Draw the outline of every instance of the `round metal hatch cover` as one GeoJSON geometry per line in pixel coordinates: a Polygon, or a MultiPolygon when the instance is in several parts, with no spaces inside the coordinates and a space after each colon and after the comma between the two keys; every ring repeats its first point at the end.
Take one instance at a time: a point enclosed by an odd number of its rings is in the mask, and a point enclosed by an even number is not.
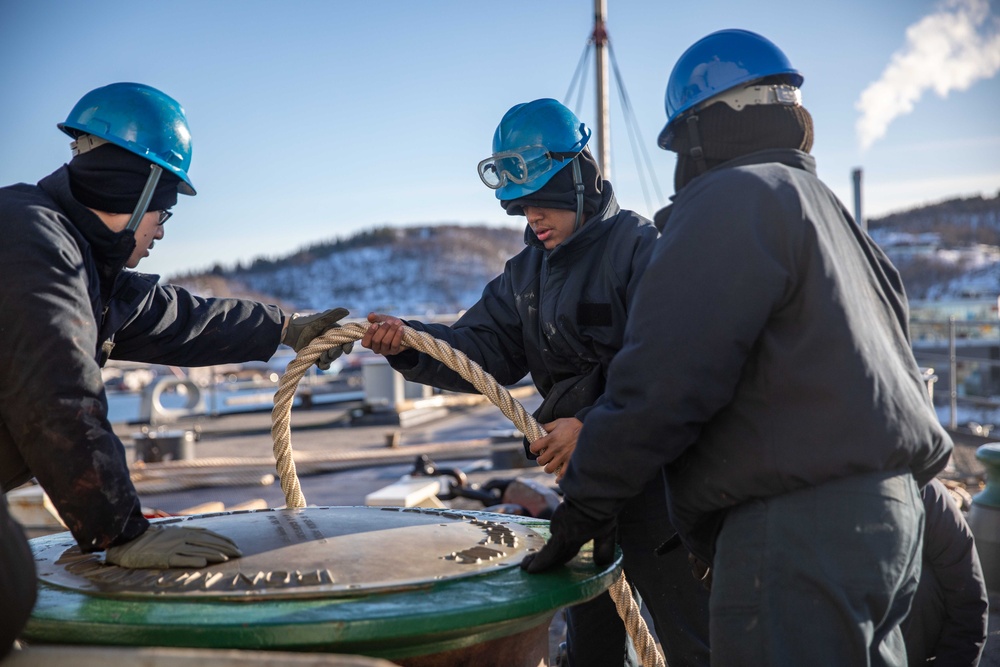
{"type": "Polygon", "coordinates": [[[82,554],[67,532],[65,540],[49,540],[35,555],[40,579],[52,585],[98,595],[115,597],[238,598],[287,598],[353,596],[428,587],[437,582],[478,575],[518,565],[525,555],[541,548],[546,540],[529,528],[514,522],[495,521],[456,511],[375,507],[313,507],[301,509],[256,510],[172,518],[157,523],[176,523],[213,530],[234,540],[243,552],[243,557],[197,569],[133,570],[104,563],[103,554],[82,554]]]}

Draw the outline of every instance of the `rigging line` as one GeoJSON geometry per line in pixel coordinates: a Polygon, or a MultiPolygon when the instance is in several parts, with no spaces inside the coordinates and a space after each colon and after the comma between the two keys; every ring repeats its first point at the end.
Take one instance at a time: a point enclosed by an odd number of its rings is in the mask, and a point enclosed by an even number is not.
{"type": "Polygon", "coordinates": [[[568,106],[573,92],[581,77],[588,59],[588,55],[592,44],[589,41],[585,46],[571,81],[565,97],[564,98],[563,104],[568,106]]]}
{"type": "MultiPolygon", "coordinates": [[[[623,112],[625,115],[625,123],[630,145],[641,187],[649,218],[651,218],[654,211],[652,202],[649,195],[649,191],[639,158],[639,154],[637,145],[637,139],[635,135],[635,131],[624,108],[624,100],[623,103],[623,112]]],[[[622,91],[619,84],[619,92],[622,91]]],[[[650,178],[655,180],[655,176],[650,178]]]]}
{"type": "Polygon", "coordinates": [[[631,122],[639,139],[639,144],[646,166],[647,170],[652,181],[654,190],[657,196],[659,205],[663,205],[664,199],[657,180],[655,174],[649,154],[646,148],[646,144],[642,139],[641,131],[633,110],[617,61],[613,48],[609,42],[608,47],[613,70],[615,78],[618,83],[620,95],[622,99],[623,110],[628,122],[631,122]]]}
{"type": "Polygon", "coordinates": [[[642,137],[638,122],[633,111],[618,65],[614,51],[609,39],[608,46],[612,67],[622,100],[623,109],[627,125],[630,121],[634,125],[636,134],[639,138],[639,145],[660,207],[664,206],[664,199],[657,180],[645,142],[642,137]]]}
{"type": "Polygon", "coordinates": [[[639,179],[648,214],[651,217],[653,213],[653,206],[649,195],[649,191],[639,158],[638,148],[636,145],[637,141],[635,129],[630,121],[630,110],[628,106],[627,98],[623,94],[623,88],[619,73],[615,69],[615,76],[625,119],[625,123],[631,149],[639,179]]]}
{"type": "MultiPolygon", "coordinates": [[[[579,113],[582,108],[584,94],[586,90],[588,77],[582,77],[582,82],[579,89],[575,107],[576,112],[579,113]]],[[[588,43],[585,52],[587,58],[586,62],[588,70],[589,69],[590,57],[595,50],[592,43],[588,43]]]]}

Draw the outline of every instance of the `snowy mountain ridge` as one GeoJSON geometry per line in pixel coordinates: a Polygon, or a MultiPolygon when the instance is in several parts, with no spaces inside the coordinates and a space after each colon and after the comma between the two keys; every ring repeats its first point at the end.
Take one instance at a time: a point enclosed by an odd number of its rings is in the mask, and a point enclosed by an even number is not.
{"type": "Polygon", "coordinates": [[[995,298],[1000,292],[1000,193],[992,198],[975,197],[950,200],[871,220],[868,225],[870,235],[883,249],[899,270],[910,299],[937,301],[988,296],[995,298]]]}
{"type": "MultiPolygon", "coordinates": [[[[423,318],[457,313],[477,302],[486,284],[502,272],[506,261],[524,248],[522,226],[440,224],[436,225],[375,228],[344,239],[321,242],[277,260],[258,258],[248,265],[226,269],[218,265],[205,272],[171,277],[167,281],[185,286],[201,295],[246,297],[280,305],[286,311],[320,310],[338,306],[348,307],[353,318],[363,318],[370,310],[423,318]]],[[[993,198],[976,197],[950,200],[867,221],[871,235],[901,272],[910,300],[941,300],[1000,295],[1000,194],[993,198]]]]}
{"type": "Polygon", "coordinates": [[[353,318],[361,318],[371,311],[426,318],[460,312],[477,302],[486,284],[503,271],[506,260],[524,249],[523,227],[438,225],[416,227],[382,228],[362,233],[342,241],[314,245],[291,256],[275,260],[255,260],[251,266],[225,270],[218,266],[210,272],[173,278],[169,282],[182,285],[202,295],[246,297],[280,305],[286,311],[309,311],[341,306],[349,309],[353,318]]]}

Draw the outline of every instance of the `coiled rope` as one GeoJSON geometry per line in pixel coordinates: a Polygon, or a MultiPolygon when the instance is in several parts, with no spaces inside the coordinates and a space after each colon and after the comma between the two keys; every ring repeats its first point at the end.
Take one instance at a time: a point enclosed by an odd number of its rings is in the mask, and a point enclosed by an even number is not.
{"type": "MultiPolygon", "coordinates": [[[[315,338],[290,362],[281,378],[275,395],[271,429],[276,467],[288,508],[302,508],[306,506],[291,450],[290,415],[295,392],[300,380],[324,351],[361,339],[369,328],[369,323],[349,323],[340,327],[336,327],[315,338]]],[[[405,345],[428,354],[456,372],[489,399],[532,442],[547,434],[541,426],[506,389],[501,386],[475,362],[446,343],[426,333],[404,326],[402,340],[405,345]]],[[[664,659],[659,652],[631,593],[623,572],[608,590],[645,667],[666,667],[664,659]]]]}

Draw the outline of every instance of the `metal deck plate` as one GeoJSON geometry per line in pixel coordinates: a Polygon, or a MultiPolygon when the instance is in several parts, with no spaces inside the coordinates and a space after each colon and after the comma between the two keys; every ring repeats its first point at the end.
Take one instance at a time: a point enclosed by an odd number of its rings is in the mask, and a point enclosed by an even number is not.
{"type": "Polygon", "coordinates": [[[65,541],[52,541],[35,554],[40,579],[50,585],[101,596],[139,598],[151,596],[186,599],[311,598],[365,595],[375,592],[411,590],[453,579],[468,577],[517,566],[525,555],[541,548],[546,540],[531,529],[516,522],[495,521],[455,511],[365,507],[316,508],[263,510],[174,518],[158,522],[206,528],[230,537],[239,545],[244,557],[198,569],[133,570],[103,563],[103,554],[82,554],[68,533],[65,541]]]}

